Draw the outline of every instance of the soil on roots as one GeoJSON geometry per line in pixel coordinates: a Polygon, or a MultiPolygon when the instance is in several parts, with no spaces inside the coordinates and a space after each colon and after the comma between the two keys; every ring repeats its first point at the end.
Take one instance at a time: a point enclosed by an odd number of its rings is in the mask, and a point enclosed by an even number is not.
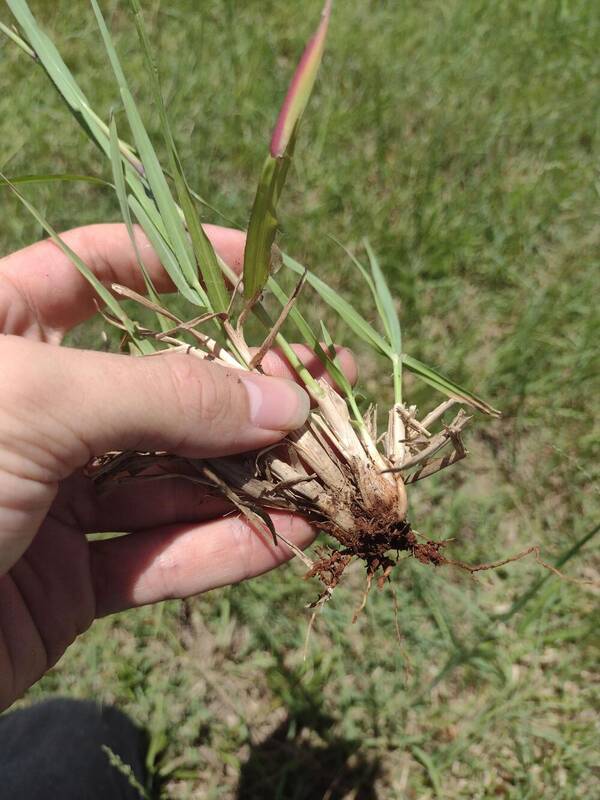
{"type": "Polygon", "coordinates": [[[352,560],[359,559],[365,562],[369,579],[378,576],[378,583],[381,587],[388,578],[393,568],[400,558],[400,553],[406,553],[424,564],[438,566],[447,562],[441,551],[446,543],[425,539],[421,542],[407,521],[388,518],[372,518],[357,517],[355,527],[352,532],[338,530],[334,525],[321,525],[324,529],[340,542],[342,549],[330,549],[320,548],[318,552],[319,557],[305,577],[318,577],[328,590],[332,590],[339,582],[344,571],[352,560]]]}

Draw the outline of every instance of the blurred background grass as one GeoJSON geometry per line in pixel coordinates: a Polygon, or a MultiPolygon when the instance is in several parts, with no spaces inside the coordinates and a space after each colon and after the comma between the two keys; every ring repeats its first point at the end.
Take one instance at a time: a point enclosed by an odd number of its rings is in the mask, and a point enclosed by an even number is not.
{"type": "MultiPolygon", "coordinates": [[[[547,560],[556,559],[596,528],[598,513],[598,367],[599,166],[600,6],[583,0],[423,0],[341,0],[336,4],[324,67],[303,127],[295,166],[284,201],[282,247],[330,281],[371,320],[375,314],[347,259],[329,236],[355,249],[367,234],[400,301],[407,350],[464,383],[505,412],[502,421],[477,420],[468,437],[471,459],[412,490],[412,513],[418,528],[435,538],[455,538],[453,557],[486,562],[539,543],[547,560]]],[[[463,574],[404,562],[396,568],[391,585],[373,595],[355,626],[350,621],[365,579],[356,569],[319,620],[302,663],[307,617],[302,606],[316,595],[296,564],[253,582],[187,601],[143,609],[98,622],[23,702],[58,693],[116,703],[152,732],[151,761],[169,796],[177,798],[519,798],[590,798],[599,794],[596,592],[549,577],[531,560],[471,580],[463,574]]],[[[237,225],[244,228],[275,114],[302,46],[319,13],[320,0],[291,3],[251,0],[145,2],[168,104],[191,184],[237,225]]],[[[39,69],[9,44],[0,44],[0,161],[9,175],[66,171],[109,176],[109,168],[69,117],[39,69]]],[[[119,104],[88,5],[82,0],[32,2],[88,94],[105,115],[119,104]]],[[[57,229],[119,218],[115,197],[95,186],[53,184],[28,191],[57,229]]],[[[103,3],[151,131],[158,128],[126,2],[103,3]]],[[[43,235],[6,191],[1,192],[0,252],[7,253],[43,235]]],[[[365,392],[386,401],[391,396],[388,371],[358,346],[365,392]]],[[[592,535],[563,568],[573,576],[598,579],[598,541],[592,535]]],[[[100,323],[73,332],[71,344],[101,347],[100,323]]],[[[427,389],[410,382],[411,400],[426,408],[435,403],[427,389]]],[[[341,325],[332,325],[339,341],[356,345],[341,325]]]]}

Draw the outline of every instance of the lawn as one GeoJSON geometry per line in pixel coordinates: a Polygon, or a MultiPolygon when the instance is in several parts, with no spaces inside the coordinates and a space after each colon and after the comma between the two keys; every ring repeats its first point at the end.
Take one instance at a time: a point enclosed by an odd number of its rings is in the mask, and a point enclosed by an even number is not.
{"type": "MultiPolygon", "coordinates": [[[[422,0],[337,0],[323,69],[303,126],[284,204],[280,245],[331,283],[373,321],[375,312],[338,240],[357,253],[367,235],[400,302],[406,352],[436,365],[504,411],[498,422],[477,416],[467,437],[470,459],[412,489],[411,519],[432,538],[452,538],[451,556],[475,563],[499,559],[533,545],[571,577],[598,581],[598,362],[600,234],[599,5],[587,0],[422,0]]],[[[247,584],[102,620],[83,636],[54,670],[27,694],[23,704],[58,693],[116,703],[151,732],[151,764],[168,797],[185,799],[390,800],[397,798],[590,798],[600,795],[597,589],[558,579],[530,558],[472,579],[463,572],[403,561],[384,590],[374,591],[357,623],[350,623],[365,580],[356,568],[319,618],[303,660],[308,619],[304,606],[317,595],[299,563],[247,584]]],[[[190,182],[230,223],[244,228],[276,112],[299,54],[319,12],[319,0],[291,3],[266,0],[144,2],[170,112],[190,182]]],[[[85,138],[36,66],[9,43],[0,44],[0,167],[10,175],[70,172],[110,177],[109,166],[85,138]]],[[[89,7],[83,0],[32,1],[71,68],[104,114],[120,106],[89,7]]],[[[58,229],[119,218],[117,199],[105,189],[78,182],[30,187],[27,192],[58,229]]],[[[127,2],[102,3],[151,132],[159,133],[127,2]]],[[[40,238],[43,232],[1,186],[0,254],[40,238]]],[[[357,349],[365,395],[390,400],[391,378],[341,324],[332,326],[338,340],[357,349]]],[[[73,346],[100,347],[103,324],[95,321],[70,335],[73,346]]],[[[437,400],[422,384],[408,383],[409,399],[427,409],[437,400]]],[[[310,296],[314,316],[329,314],[310,296]]]]}

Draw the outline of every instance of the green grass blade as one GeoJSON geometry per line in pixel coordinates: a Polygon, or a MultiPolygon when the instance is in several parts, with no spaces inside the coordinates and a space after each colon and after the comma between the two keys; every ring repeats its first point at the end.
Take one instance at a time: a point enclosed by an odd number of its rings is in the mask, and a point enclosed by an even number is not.
{"type": "MultiPolygon", "coordinates": [[[[307,282],[315,289],[325,302],[333,308],[336,312],[357,335],[381,354],[393,361],[395,355],[388,342],[342,297],[334,290],[308,270],[307,275],[307,282]]],[[[443,376],[436,370],[424,364],[414,357],[403,353],[402,358],[403,365],[439,391],[450,397],[454,397],[483,412],[495,416],[499,416],[500,412],[493,408],[483,400],[451,380],[443,376]]],[[[287,255],[283,253],[283,264],[297,274],[304,274],[305,268],[296,261],[287,255]]]]}
{"type": "Polygon", "coordinates": [[[181,272],[181,276],[191,291],[188,295],[198,305],[209,308],[208,299],[200,285],[187,236],[175,202],[170,192],[154,149],[146,132],[132,97],[128,89],[123,87],[121,93],[132,130],[153,195],[157,205],[168,236],[168,242],[176,257],[177,269],[181,272]]]}
{"type": "Polygon", "coordinates": [[[178,268],[195,298],[192,302],[203,307],[209,307],[207,297],[200,285],[189,241],[176,204],[172,196],[156,153],[148,135],[137,107],[129,89],[113,43],[97,0],[91,0],[92,6],[106,51],[118,84],[128,120],[148,182],[164,223],[168,239],[168,243],[176,257],[178,268]]]}
{"type": "MultiPolygon", "coordinates": [[[[110,136],[110,144],[111,164],[115,185],[115,189],[119,203],[121,214],[125,223],[131,244],[149,296],[154,302],[158,303],[159,297],[141,256],[134,233],[133,224],[130,211],[124,174],[122,157],[119,147],[119,141],[115,118],[111,117],[109,128],[110,136]]],[[[169,321],[161,315],[157,314],[158,323],[162,331],[169,329],[169,321]]]]}
{"type": "MultiPolygon", "coordinates": [[[[62,60],[56,49],[37,24],[24,0],[10,0],[9,4],[17,20],[31,41],[36,43],[36,57],[79,125],[95,144],[110,158],[110,147],[108,126],[100,120],[90,107],[86,97],[62,60]]],[[[146,212],[164,237],[166,232],[156,206],[148,198],[149,187],[142,179],[143,169],[142,164],[125,142],[119,140],[119,149],[127,163],[125,167],[127,182],[146,212]]]]}
{"type": "MultiPolygon", "coordinates": [[[[308,323],[295,305],[289,312],[289,319],[295,324],[305,343],[317,356],[335,383],[343,393],[358,426],[364,427],[364,421],[357,404],[353,389],[342,369],[336,355],[323,348],[321,343],[310,327],[308,323]]],[[[266,285],[284,308],[289,299],[272,276],[266,285]]],[[[333,342],[322,321],[321,326],[325,343],[327,348],[333,348],[333,342]]]]}
{"type": "Polygon", "coordinates": [[[358,270],[369,288],[376,303],[379,301],[373,280],[369,272],[353,253],[341,242],[337,238],[330,234],[327,236],[347,255],[358,270]]]}
{"type": "Polygon", "coordinates": [[[401,328],[394,301],[384,276],[378,260],[367,239],[363,241],[369,260],[377,301],[377,305],[393,354],[392,360],[395,403],[402,403],[402,341],[401,328]]]}
{"type": "MultiPolygon", "coordinates": [[[[196,191],[188,185],[189,191],[193,199],[217,216],[231,227],[238,228],[242,227],[241,223],[228,216],[211,204],[202,196],[196,191]]],[[[166,176],[172,179],[174,177],[169,173],[165,172],[166,176]]]]}
{"type": "MultiPolygon", "coordinates": [[[[80,182],[114,189],[114,185],[109,182],[99,177],[65,173],[61,174],[52,173],[46,174],[30,174],[10,177],[10,181],[13,185],[34,184],[40,184],[58,182],[80,182]]],[[[7,180],[0,178],[0,185],[7,185],[7,180]]]]}
{"type": "MultiPolygon", "coordinates": [[[[291,346],[280,331],[275,339],[277,343],[301,380],[309,391],[315,396],[319,394],[322,390],[317,382],[299,358],[291,346]]],[[[255,304],[252,309],[252,313],[261,323],[267,332],[271,331],[274,323],[263,305],[259,304],[255,304]]]]}
{"type": "Polygon", "coordinates": [[[46,232],[52,240],[69,259],[95,290],[99,297],[127,331],[133,343],[140,353],[153,353],[154,349],[150,342],[138,336],[133,322],[128,316],[118,301],[89,268],[85,263],[63,240],[37,208],[27,200],[11,182],[8,178],[0,173],[3,182],[7,184],[22,204],[46,232]]]}
{"type": "MultiPolygon", "coordinates": [[[[318,358],[334,380],[342,387],[345,382],[351,392],[351,388],[343,373],[339,367],[329,355],[322,347],[319,339],[312,330],[304,317],[298,309],[294,305],[289,312],[289,319],[293,322],[300,333],[305,343],[310,349],[314,351],[318,358]]],[[[276,279],[270,278],[267,285],[269,289],[284,308],[289,299],[286,294],[275,280],[276,279]]]]}
{"type": "Polygon", "coordinates": [[[138,0],[130,0],[139,39],[142,47],[153,92],[154,100],[159,112],[163,136],[168,151],[170,166],[175,184],[180,205],[184,215],[197,263],[203,277],[212,312],[226,311],[229,304],[229,295],[213,248],[203,229],[188,185],[182,167],[164,103],[157,65],[152,55],[151,49],[138,0]]]}
{"type": "MultiPolygon", "coordinates": [[[[387,318],[385,305],[382,301],[382,292],[378,290],[373,277],[356,256],[335,237],[330,235],[331,240],[342,249],[344,253],[348,256],[363,278],[370,290],[377,308],[378,313],[384,325],[391,346],[400,356],[401,352],[401,336],[396,337],[396,345],[400,345],[395,348],[392,342],[392,335],[388,332],[389,330],[386,319],[387,318]]],[[[381,275],[385,289],[387,289],[387,285],[381,275]]],[[[393,301],[389,296],[393,307],[393,301]]],[[[377,268],[379,266],[377,261],[377,268]]]]}
{"type": "Polygon", "coordinates": [[[333,367],[335,368],[335,373],[330,373],[340,388],[347,397],[354,396],[353,390],[351,385],[342,369],[335,349],[335,345],[331,336],[324,322],[321,319],[320,324],[323,341],[326,346],[325,352],[329,358],[333,367]]]}
{"type": "MultiPolygon", "coordinates": [[[[389,358],[393,357],[392,352],[388,343],[369,323],[365,321],[349,302],[344,299],[338,292],[330,287],[313,273],[308,270],[307,277],[308,282],[328,305],[333,308],[336,312],[357,335],[381,354],[389,358]]],[[[298,275],[302,275],[305,271],[304,267],[288,255],[282,255],[284,265],[298,275]]]]}
{"type": "Polygon", "coordinates": [[[229,295],[213,248],[202,226],[186,180],[182,171],[179,167],[175,172],[175,183],[180,205],[183,211],[198,266],[203,278],[211,310],[217,312],[226,311],[229,305],[229,295]]]}
{"type": "Polygon", "coordinates": [[[271,249],[274,242],[278,223],[276,205],[276,189],[281,168],[281,162],[268,155],[263,166],[249,221],[245,251],[243,272],[244,282],[244,295],[247,300],[251,300],[259,295],[266,283],[270,272],[271,249]]]}
{"type": "Polygon", "coordinates": [[[39,27],[28,6],[24,0],[7,0],[7,4],[25,33],[30,45],[64,98],[72,107],[79,109],[82,101],[85,97],[77,85],[53,43],[39,27]]]}
{"type": "Polygon", "coordinates": [[[51,80],[78,121],[86,131],[104,150],[108,155],[108,143],[106,137],[102,144],[102,132],[98,126],[98,120],[91,112],[88,101],[67,67],[54,44],[38,25],[25,0],[7,0],[8,5],[23,31],[24,31],[37,59],[42,65],[51,80]]]}
{"type": "MultiPolygon", "coordinates": [[[[108,128],[93,111],[85,95],[75,80],[53,43],[38,25],[25,0],[7,0],[8,5],[28,39],[29,46],[19,37],[11,36],[12,40],[29,54],[30,44],[34,51],[34,57],[41,65],[78,123],[89,137],[105,154],[109,157],[109,141],[108,128]]],[[[136,170],[141,168],[140,163],[126,143],[120,142],[120,150],[136,170]]]]}
{"type": "Polygon", "coordinates": [[[404,353],[402,359],[404,365],[411,371],[427,383],[435,388],[449,397],[453,397],[486,414],[497,417],[501,416],[501,412],[493,407],[473,393],[446,377],[433,368],[426,365],[417,359],[404,353]]]}
{"type": "Polygon", "coordinates": [[[444,796],[439,770],[432,757],[425,751],[417,745],[412,745],[411,750],[416,760],[420,762],[426,770],[436,796],[440,798],[444,796]]]}
{"type": "Polygon", "coordinates": [[[393,298],[390,291],[377,258],[370,245],[368,240],[364,238],[363,243],[369,259],[373,282],[378,301],[377,305],[393,352],[400,356],[402,355],[402,342],[401,329],[393,298]]]}
{"type": "Polygon", "coordinates": [[[100,31],[104,46],[119,87],[127,86],[127,81],[113,43],[107,26],[97,0],[91,0],[92,8],[100,31]]]}
{"type": "MultiPolygon", "coordinates": [[[[351,260],[362,276],[370,290],[374,300],[379,315],[387,331],[390,346],[392,351],[390,357],[392,364],[392,373],[394,388],[394,395],[395,403],[402,403],[402,367],[401,336],[395,336],[396,351],[392,342],[393,336],[389,327],[385,325],[387,317],[385,304],[382,300],[382,296],[387,288],[387,285],[381,276],[385,289],[379,292],[372,276],[355,255],[333,236],[329,236],[346,254],[351,260]]],[[[380,265],[377,263],[376,268],[380,265]]]]}
{"type": "Polygon", "coordinates": [[[181,295],[191,302],[197,305],[197,295],[188,285],[181,273],[176,257],[153,220],[149,215],[144,205],[133,195],[129,195],[128,200],[130,207],[149,240],[161,263],[181,295]]]}
{"type": "Polygon", "coordinates": [[[0,21],[0,30],[5,36],[11,40],[24,52],[30,57],[34,59],[36,58],[36,54],[26,41],[24,40],[13,30],[0,21]]]}

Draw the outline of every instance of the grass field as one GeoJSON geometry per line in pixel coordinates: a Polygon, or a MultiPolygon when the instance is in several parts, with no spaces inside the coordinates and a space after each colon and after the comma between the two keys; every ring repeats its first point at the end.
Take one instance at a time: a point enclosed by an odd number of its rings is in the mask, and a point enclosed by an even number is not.
{"type": "MultiPolygon", "coordinates": [[[[569,556],[562,569],[573,577],[598,580],[598,362],[600,235],[600,6],[588,0],[423,0],[338,0],[322,72],[303,129],[284,207],[282,247],[331,282],[373,320],[368,299],[334,237],[355,250],[367,235],[400,302],[406,349],[480,393],[505,413],[500,422],[477,418],[468,437],[470,459],[413,489],[410,513],[418,528],[435,538],[455,537],[451,556],[474,562],[495,560],[538,543],[547,562],[569,556]]],[[[472,580],[461,572],[404,562],[395,569],[390,587],[374,593],[355,626],[350,621],[365,578],[356,569],[320,617],[303,663],[306,605],[317,589],[303,580],[297,563],[261,579],[187,601],[138,610],[98,622],[23,702],[58,693],[116,703],[151,732],[151,762],[167,797],[192,799],[387,800],[398,798],[589,798],[600,796],[597,590],[559,580],[528,559],[472,580]]],[[[319,13],[319,0],[291,4],[269,0],[177,0],[145,3],[169,107],[192,185],[237,226],[244,227],[275,114],[304,41],[319,13]]],[[[109,176],[109,169],[52,92],[43,74],[11,45],[0,44],[0,166],[9,174],[71,172],[109,176]]],[[[86,91],[106,114],[119,103],[87,4],[81,0],[32,2],[86,91]]],[[[119,218],[116,199],[106,190],[75,183],[34,187],[29,193],[58,229],[119,218]]],[[[126,2],[104,2],[132,83],[147,101],[141,58],[126,2]]],[[[42,233],[5,190],[1,190],[0,253],[39,239],[42,233]]],[[[385,367],[363,353],[361,372],[365,393],[389,400],[391,386],[385,367]]],[[[101,346],[99,322],[73,333],[75,346],[101,346]]],[[[412,401],[427,409],[436,400],[422,385],[409,384],[412,401]]],[[[159,121],[146,101],[146,121],[156,133],[159,121]]],[[[342,326],[333,326],[338,340],[357,345],[342,326]]]]}

